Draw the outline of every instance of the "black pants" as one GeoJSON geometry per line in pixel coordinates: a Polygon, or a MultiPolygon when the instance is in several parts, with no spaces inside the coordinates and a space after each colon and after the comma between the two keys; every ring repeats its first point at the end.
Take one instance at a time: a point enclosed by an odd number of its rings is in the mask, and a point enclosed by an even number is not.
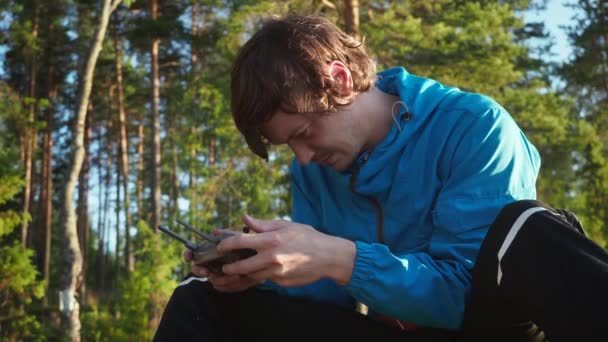
{"type": "Polygon", "coordinates": [[[608,324],[608,253],[584,235],[581,225],[573,214],[566,211],[553,209],[537,201],[521,201],[505,206],[490,229],[481,247],[473,273],[471,296],[466,307],[462,333],[459,340],[466,341],[605,341],[608,324]]]}
{"type": "Polygon", "coordinates": [[[195,280],[177,287],[166,308],[153,341],[237,341],[243,338],[259,338],[265,341],[342,340],[393,341],[525,341],[529,342],[552,341],[592,341],[605,334],[601,329],[607,321],[604,308],[608,308],[608,253],[585,237],[575,217],[564,211],[556,211],[536,201],[520,201],[505,207],[492,225],[482,246],[474,269],[471,295],[465,310],[463,329],[457,332],[436,329],[400,330],[353,311],[313,301],[279,296],[271,292],[254,289],[234,294],[226,294],[215,291],[208,283],[195,280]],[[498,282],[499,254],[501,278],[498,282]],[[535,212],[523,220],[531,212],[535,212]]]}
{"type": "Polygon", "coordinates": [[[454,332],[431,329],[423,329],[413,332],[405,332],[351,310],[305,299],[280,296],[270,291],[251,289],[240,293],[228,294],[215,291],[209,283],[198,281],[190,275],[187,279],[194,280],[185,285],[179,286],[173,294],[166,308],[153,341],[267,341],[356,341],[360,340],[375,341],[403,341],[405,336],[408,341],[451,341],[454,332]]]}
{"type": "Polygon", "coordinates": [[[241,341],[254,339],[258,341],[342,341],[346,340],[393,341],[403,341],[404,335],[409,335],[412,341],[447,341],[455,333],[440,330],[426,329],[413,332],[405,332],[351,310],[309,300],[276,295],[274,292],[251,289],[243,292],[228,294],[215,291],[209,283],[194,280],[177,288],[168,303],[153,341],[241,341]]]}

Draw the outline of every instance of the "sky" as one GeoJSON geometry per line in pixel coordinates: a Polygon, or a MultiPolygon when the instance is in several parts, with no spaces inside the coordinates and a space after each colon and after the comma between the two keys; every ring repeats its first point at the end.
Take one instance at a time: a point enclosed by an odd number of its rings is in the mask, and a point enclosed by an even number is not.
{"type": "Polygon", "coordinates": [[[564,6],[564,3],[572,2],[572,0],[548,0],[546,10],[540,11],[527,11],[524,16],[527,22],[540,21],[544,21],[546,29],[552,36],[555,44],[552,48],[552,52],[556,54],[555,56],[549,56],[548,59],[557,62],[566,62],[572,50],[565,32],[560,26],[569,25],[574,25],[573,17],[575,14],[575,10],[571,8],[564,6]]]}

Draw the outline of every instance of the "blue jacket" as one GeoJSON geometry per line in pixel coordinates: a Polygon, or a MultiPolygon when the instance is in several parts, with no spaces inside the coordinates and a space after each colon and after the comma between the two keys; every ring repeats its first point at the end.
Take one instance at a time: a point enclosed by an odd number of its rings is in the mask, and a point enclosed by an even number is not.
{"type": "Polygon", "coordinates": [[[339,172],[315,163],[300,167],[294,160],[291,170],[293,193],[292,221],[308,224],[325,233],[349,239],[356,243],[356,257],[352,277],[346,286],[340,286],[326,279],[303,287],[280,289],[283,293],[351,306],[357,301],[364,303],[373,311],[394,318],[424,326],[448,328],[458,328],[462,320],[465,302],[471,283],[471,270],[488,228],[504,205],[519,199],[532,199],[536,197],[535,184],[540,164],[538,152],[525,136],[505,109],[488,97],[445,86],[433,80],[412,75],[402,68],[395,68],[380,73],[376,86],[384,92],[399,96],[409,109],[410,115],[404,109],[399,115],[401,130],[395,124],[383,141],[372,150],[361,153],[349,171],[339,172]]]}

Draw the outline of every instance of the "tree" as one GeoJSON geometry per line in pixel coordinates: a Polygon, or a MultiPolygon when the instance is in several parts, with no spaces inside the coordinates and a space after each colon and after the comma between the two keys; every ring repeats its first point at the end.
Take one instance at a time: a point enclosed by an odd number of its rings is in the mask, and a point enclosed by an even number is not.
{"type": "Polygon", "coordinates": [[[15,167],[18,154],[15,147],[18,137],[7,128],[22,118],[22,100],[9,88],[4,84],[0,82],[0,134],[6,139],[0,140],[0,257],[3,262],[0,266],[0,326],[0,340],[37,340],[41,338],[40,323],[36,317],[27,310],[27,305],[35,298],[40,298],[44,295],[45,283],[37,280],[38,273],[32,261],[33,251],[22,245],[20,235],[16,230],[23,219],[17,198],[25,183],[22,177],[22,169],[15,167]]]}
{"type": "Polygon", "coordinates": [[[603,0],[584,0],[570,6],[579,9],[579,16],[574,18],[576,24],[568,28],[568,35],[574,49],[572,59],[560,66],[559,71],[565,82],[565,92],[576,101],[573,110],[579,123],[576,127],[586,139],[576,155],[579,180],[576,194],[585,199],[581,209],[584,223],[593,238],[602,245],[608,246],[608,211],[605,204],[608,199],[608,115],[608,3],[603,0]]]}
{"type": "Polygon", "coordinates": [[[115,60],[116,78],[118,105],[119,141],[120,164],[123,192],[125,220],[125,265],[129,271],[133,271],[134,267],[134,262],[131,247],[131,243],[130,230],[132,222],[130,208],[130,193],[128,188],[129,180],[128,136],[127,131],[125,104],[123,85],[122,54],[121,41],[117,25],[116,26],[113,35],[113,40],[115,60]]]}
{"type": "MultiPolygon", "coordinates": [[[[159,37],[152,37],[150,44],[151,85],[152,131],[152,170],[153,174],[152,181],[152,228],[156,231],[161,221],[161,153],[160,124],[160,112],[159,108],[160,96],[159,54],[159,49],[160,41],[159,37]]],[[[158,7],[159,7],[158,0],[150,0],[150,16],[152,21],[157,22],[159,14],[158,7]]]]}
{"type": "Polygon", "coordinates": [[[69,336],[72,341],[80,341],[80,331],[79,304],[75,297],[78,286],[81,280],[82,262],[82,256],[79,245],[75,213],[73,209],[73,194],[78,176],[80,172],[84,158],[85,151],[83,146],[85,122],[89,98],[92,87],[92,80],[97,60],[106,31],[111,13],[120,4],[121,0],[104,0],[98,28],[95,35],[81,80],[80,93],[80,98],[76,114],[76,122],[74,138],[74,147],[71,170],[63,191],[63,207],[62,213],[66,247],[64,256],[65,270],[61,283],[61,295],[63,312],[69,327],[69,336]]]}
{"type": "Polygon", "coordinates": [[[344,12],[345,32],[349,34],[355,38],[355,39],[360,40],[359,23],[359,0],[345,0],[344,2],[345,8],[344,12]]]}
{"type": "MultiPolygon", "coordinates": [[[[34,45],[30,56],[29,91],[28,119],[29,125],[24,129],[23,143],[21,144],[23,151],[22,163],[24,164],[25,174],[25,188],[23,194],[23,215],[21,227],[22,245],[26,246],[27,242],[27,238],[30,208],[30,204],[32,188],[32,160],[34,155],[35,141],[35,128],[30,126],[36,121],[36,108],[37,68],[37,52],[34,45]]],[[[33,18],[31,35],[32,41],[36,42],[38,37],[39,27],[39,6],[37,1],[33,2],[33,18]]]]}

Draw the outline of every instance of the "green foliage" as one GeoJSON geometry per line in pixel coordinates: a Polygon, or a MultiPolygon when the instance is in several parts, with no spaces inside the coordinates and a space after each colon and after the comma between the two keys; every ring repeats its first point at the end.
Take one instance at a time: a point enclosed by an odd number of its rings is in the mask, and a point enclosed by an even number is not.
{"type": "Polygon", "coordinates": [[[446,1],[439,1],[432,4],[392,2],[384,12],[377,14],[369,14],[362,18],[362,30],[365,34],[368,47],[377,57],[380,68],[386,68],[401,65],[413,73],[437,79],[449,85],[455,85],[467,90],[482,92],[493,96],[497,94],[498,90],[520,79],[523,75],[522,70],[516,70],[514,63],[517,57],[525,53],[525,49],[515,41],[511,32],[524,24],[515,15],[509,3],[466,1],[468,2],[446,1]]]}
{"type": "Polygon", "coordinates": [[[575,49],[573,55],[568,62],[562,64],[558,70],[565,81],[565,92],[577,101],[571,108],[579,122],[577,126],[581,134],[580,146],[576,154],[577,159],[574,167],[578,178],[576,192],[582,203],[581,207],[582,219],[591,236],[603,246],[608,247],[608,211],[605,204],[608,199],[608,129],[608,69],[606,65],[606,53],[608,46],[606,39],[606,19],[608,15],[608,8],[604,1],[584,0],[569,5],[579,10],[575,23],[568,28],[570,41],[575,49]]]}
{"type": "Polygon", "coordinates": [[[92,341],[151,341],[154,331],[149,325],[151,318],[159,318],[173,290],[177,284],[171,277],[173,271],[181,262],[180,254],[181,246],[172,240],[162,239],[160,235],[153,233],[144,221],[138,223],[138,231],[135,269],[128,277],[119,284],[118,292],[111,305],[106,307],[91,307],[83,316],[83,336],[92,341]]]}
{"type": "Polygon", "coordinates": [[[33,267],[30,259],[33,254],[32,250],[24,248],[16,241],[10,246],[4,246],[0,247],[0,256],[4,262],[0,266],[0,291],[5,299],[14,300],[18,297],[22,302],[29,303],[34,298],[40,298],[44,295],[43,284],[36,280],[37,272],[33,267]]]}
{"type": "Polygon", "coordinates": [[[2,330],[0,333],[0,341],[23,341],[40,342],[47,341],[47,337],[45,335],[40,323],[35,316],[26,314],[22,311],[17,310],[13,312],[13,317],[2,323],[2,330]]]}
{"type": "Polygon", "coordinates": [[[85,308],[81,311],[81,320],[82,324],[81,337],[83,341],[99,342],[104,341],[113,341],[114,336],[118,335],[115,318],[107,308],[101,308],[96,305],[93,305],[85,308]]]}
{"type": "MultiPolygon", "coordinates": [[[[20,244],[19,235],[14,233],[15,229],[22,221],[22,217],[14,210],[1,209],[11,207],[10,203],[20,192],[24,181],[16,175],[19,169],[8,165],[14,165],[14,151],[12,146],[3,146],[0,142],[0,207],[0,260],[3,260],[0,264],[0,316],[3,320],[0,332],[0,340],[24,340],[41,341],[45,339],[40,335],[40,324],[35,316],[29,313],[26,306],[35,298],[42,298],[44,294],[44,283],[37,279],[38,273],[32,263],[33,250],[26,248],[20,244]]],[[[8,134],[0,129],[0,135],[8,134]]],[[[0,120],[2,120],[3,113],[0,113],[0,120]]]]}

